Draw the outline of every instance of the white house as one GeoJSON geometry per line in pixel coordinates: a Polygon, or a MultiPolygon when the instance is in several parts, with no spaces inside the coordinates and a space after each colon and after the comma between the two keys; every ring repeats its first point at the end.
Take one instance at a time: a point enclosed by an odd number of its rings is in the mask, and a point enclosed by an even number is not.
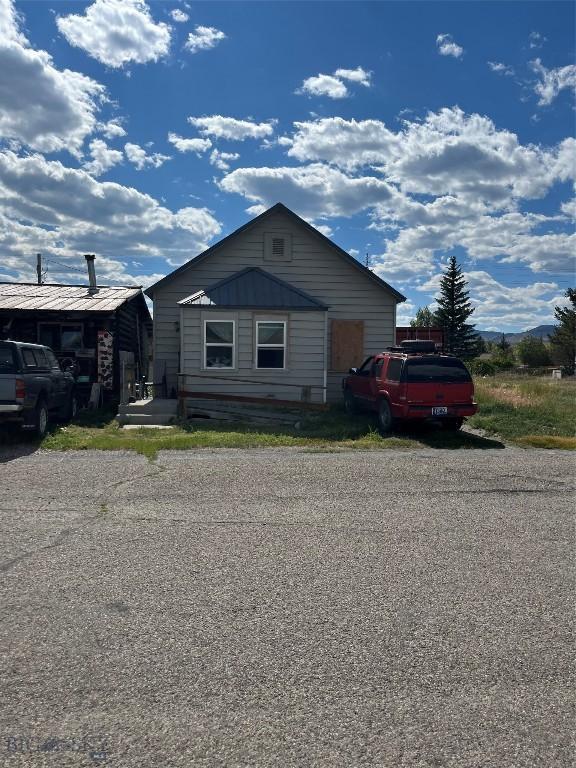
{"type": "Polygon", "coordinates": [[[323,402],[339,399],[342,374],[369,355],[395,343],[396,305],[406,298],[321,233],[283,205],[278,203],[146,290],[154,303],[154,381],[166,380],[168,393],[178,389],[178,374],[185,374],[186,390],[202,393],[323,402]]]}

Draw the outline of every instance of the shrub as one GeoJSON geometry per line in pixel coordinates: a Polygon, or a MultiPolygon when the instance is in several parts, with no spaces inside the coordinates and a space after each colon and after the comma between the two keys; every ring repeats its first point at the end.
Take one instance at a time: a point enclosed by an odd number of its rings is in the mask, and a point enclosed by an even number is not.
{"type": "Polygon", "coordinates": [[[527,336],[518,343],[517,347],[517,351],[520,361],[524,364],[530,367],[542,367],[550,365],[551,361],[549,351],[541,338],[527,336]]]}
{"type": "Polygon", "coordinates": [[[514,356],[512,352],[504,352],[499,350],[493,354],[490,361],[496,370],[510,370],[515,367],[516,363],[514,356]]]}
{"type": "Polygon", "coordinates": [[[495,374],[496,370],[495,366],[490,362],[486,360],[478,359],[474,359],[466,363],[468,368],[472,374],[480,376],[492,376],[495,374]]]}

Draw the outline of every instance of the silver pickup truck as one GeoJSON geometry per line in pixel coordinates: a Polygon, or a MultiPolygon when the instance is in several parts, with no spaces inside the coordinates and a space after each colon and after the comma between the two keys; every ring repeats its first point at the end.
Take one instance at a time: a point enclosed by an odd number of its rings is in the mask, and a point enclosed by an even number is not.
{"type": "Polygon", "coordinates": [[[77,407],[75,392],[75,381],[71,373],[62,371],[52,350],[42,345],[7,340],[0,342],[0,428],[7,423],[17,423],[24,429],[33,431],[39,436],[44,436],[51,419],[70,420],[75,416],[77,407]]]}

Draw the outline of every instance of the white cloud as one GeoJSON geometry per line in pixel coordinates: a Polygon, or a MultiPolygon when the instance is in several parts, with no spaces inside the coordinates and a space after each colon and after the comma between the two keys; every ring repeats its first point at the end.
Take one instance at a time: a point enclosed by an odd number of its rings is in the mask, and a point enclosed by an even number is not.
{"type": "Polygon", "coordinates": [[[340,68],[330,75],[321,73],[317,75],[305,79],[296,93],[312,96],[327,96],[333,99],[347,98],[350,94],[344,80],[361,84],[367,87],[371,86],[371,73],[366,71],[361,66],[355,69],[348,69],[340,68]]]}
{"type": "Polygon", "coordinates": [[[512,67],[503,63],[499,62],[488,61],[488,66],[492,71],[505,76],[514,76],[515,72],[512,67]]]}
{"type": "Polygon", "coordinates": [[[433,195],[455,195],[468,198],[471,202],[480,201],[495,209],[506,208],[522,198],[535,198],[544,195],[555,180],[571,166],[569,159],[576,152],[571,144],[547,151],[536,146],[520,144],[516,135],[508,131],[498,129],[490,119],[479,115],[467,115],[456,107],[428,114],[423,121],[404,121],[402,130],[395,132],[389,130],[383,122],[376,120],[354,121],[337,117],[295,123],[296,130],[290,140],[288,155],[302,161],[319,161],[328,162],[348,170],[358,169],[364,166],[374,166],[390,181],[399,186],[403,193],[433,195]],[[562,162],[557,158],[561,148],[563,152],[562,162]]]}
{"type": "Polygon", "coordinates": [[[398,305],[397,306],[397,313],[396,322],[397,326],[404,327],[409,325],[411,320],[414,318],[416,311],[416,305],[411,301],[409,300],[398,305]]]}
{"type": "Polygon", "coordinates": [[[0,250],[4,269],[25,270],[30,254],[39,251],[57,258],[77,256],[78,253],[93,252],[108,258],[132,258],[142,261],[151,257],[162,257],[179,264],[207,247],[210,240],[221,232],[220,224],[206,208],[185,208],[172,212],[150,196],[116,183],[98,181],[83,170],[67,168],[59,162],[49,161],[40,155],[21,157],[10,151],[0,152],[0,250]]]}
{"type": "Polygon", "coordinates": [[[56,22],[59,30],[71,45],[81,48],[90,56],[108,66],[117,68],[131,62],[142,63],[158,60],[168,54],[171,40],[171,29],[167,24],[155,22],[151,16],[148,6],[144,0],[96,0],[93,4],[86,8],[84,15],[76,14],[57,17],[56,22]]]}
{"type": "Polygon", "coordinates": [[[313,96],[327,96],[333,99],[345,98],[349,96],[349,92],[343,81],[338,78],[331,75],[319,74],[319,75],[310,77],[304,80],[301,87],[296,93],[304,93],[313,96]]]}
{"type": "Polygon", "coordinates": [[[563,214],[575,221],[576,221],[576,197],[571,200],[565,202],[561,204],[561,210],[563,214]]]}
{"type": "Polygon", "coordinates": [[[371,83],[371,73],[359,66],[355,69],[347,69],[339,68],[334,73],[335,77],[364,85],[366,87],[370,87],[371,83]]]}
{"type": "Polygon", "coordinates": [[[570,269],[573,262],[574,237],[566,230],[570,205],[553,217],[519,211],[522,201],[544,197],[556,182],[576,179],[576,140],[569,138],[550,148],[520,143],[516,134],[498,129],[490,119],[479,115],[466,115],[458,107],[428,114],[423,120],[404,121],[400,130],[392,131],[378,120],[355,121],[337,117],[294,123],[294,133],[281,141],[289,156],[309,165],[277,168],[237,168],[218,183],[224,191],[242,194],[252,205],[249,211],[253,214],[281,199],[312,221],[321,217],[350,216],[367,209],[372,220],[371,227],[385,236],[385,250],[374,258],[374,269],[386,279],[416,285],[423,277],[434,275],[439,255],[460,246],[474,262],[487,259],[522,263],[534,272],[570,269]]]}
{"type": "Polygon", "coordinates": [[[540,97],[538,103],[539,106],[545,106],[550,105],[563,89],[569,89],[573,92],[576,87],[576,65],[572,64],[554,69],[548,69],[544,66],[539,58],[529,63],[532,69],[538,75],[539,79],[534,86],[535,93],[540,97]]]}
{"type": "Polygon", "coordinates": [[[209,50],[213,48],[220,42],[226,38],[225,33],[213,27],[200,26],[196,26],[193,32],[189,33],[188,38],[184,47],[193,54],[203,50],[209,50]]]}
{"type": "Polygon", "coordinates": [[[218,182],[220,188],[227,192],[234,192],[242,195],[252,202],[268,208],[280,199],[289,207],[309,219],[339,216],[349,216],[389,199],[395,192],[386,182],[374,177],[352,178],[338,170],[318,163],[303,167],[251,168],[243,168],[233,171],[218,182]]]}
{"type": "MultiPolygon", "coordinates": [[[[521,285],[507,286],[497,280],[486,271],[466,269],[464,274],[472,303],[475,308],[473,319],[478,328],[486,330],[505,330],[512,327],[525,328],[553,321],[554,307],[563,301],[559,287],[555,282],[538,282],[521,285]]],[[[442,274],[437,272],[428,280],[416,289],[429,295],[431,299],[437,295],[442,274]]]]}
{"type": "Polygon", "coordinates": [[[319,232],[327,237],[331,237],[333,234],[333,230],[330,226],[326,224],[322,224],[315,222],[311,222],[313,225],[319,232]]]}
{"type": "Polygon", "coordinates": [[[121,151],[110,149],[104,141],[100,139],[95,139],[90,142],[89,147],[90,154],[92,159],[90,161],[83,164],[83,168],[93,176],[97,176],[101,175],[119,163],[123,162],[124,156],[121,151]]]}
{"type": "Polygon", "coordinates": [[[9,41],[18,43],[23,46],[27,46],[28,42],[20,29],[20,25],[22,20],[15,8],[12,0],[0,0],[0,40],[5,43],[9,41]]]}
{"type": "Polygon", "coordinates": [[[168,141],[180,152],[193,152],[199,155],[211,148],[212,143],[209,139],[203,138],[186,138],[171,132],[168,135],[168,141]]]}
{"type": "Polygon", "coordinates": [[[352,169],[360,166],[381,164],[394,145],[398,143],[399,138],[380,121],[376,120],[357,121],[353,119],[348,121],[340,117],[334,117],[305,122],[294,122],[296,131],[291,140],[284,136],[282,143],[289,146],[288,155],[302,161],[326,161],[348,169],[352,169]]]}
{"type": "Polygon", "coordinates": [[[231,161],[235,161],[240,157],[239,153],[232,153],[222,152],[214,148],[210,155],[209,162],[217,168],[224,171],[229,170],[231,161]]]}
{"type": "Polygon", "coordinates": [[[189,117],[188,122],[199,130],[203,136],[210,136],[217,139],[224,139],[241,141],[250,138],[258,139],[273,135],[275,120],[260,123],[256,123],[251,120],[244,120],[218,115],[198,117],[189,117]]]}
{"type": "Polygon", "coordinates": [[[474,321],[477,327],[483,329],[500,329],[511,326],[525,328],[553,321],[554,307],[559,301],[560,290],[555,282],[540,282],[512,287],[507,286],[499,282],[486,271],[465,271],[472,302],[475,306],[474,321]]]}
{"type": "Polygon", "coordinates": [[[464,49],[454,41],[452,35],[448,34],[439,34],[436,39],[439,54],[445,56],[451,56],[455,58],[459,58],[464,54],[464,49]]]}
{"type": "Polygon", "coordinates": [[[96,124],[96,114],[100,104],[106,97],[105,87],[94,80],[77,72],[57,69],[53,64],[51,56],[47,52],[33,50],[21,31],[13,3],[9,0],[0,0],[0,7],[0,119],[0,137],[11,140],[43,152],[53,152],[66,149],[78,156],[84,139],[94,131],[96,124]]]}
{"type": "Polygon", "coordinates": [[[177,23],[184,23],[189,20],[189,15],[180,9],[176,8],[171,11],[170,14],[173,20],[177,23]]]}
{"type": "Polygon", "coordinates": [[[540,33],[536,31],[532,31],[529,36],[529,47],[532,49],[538,49],[542,47],[545,42],[547,42],[547,38],[540,33]]]}
{"type": "Polygon", "coordinates": [[[114,119],[104,123],[98,123],[97,130],[105,136],[106,138],[111,139],[122,137],[126,135],[126,131],[121,124],[119,119],[114,119]]]}
{"type": "Polygon", "coordinates": [[[159,168],[165,161],[172,159],[168,156],[158,153],[147,154],[145,150],[137,144],[131,143],[126,143],[124,149],[127,159],[135,166],[137,170],[143,170],[148,167],[159,168]]]}

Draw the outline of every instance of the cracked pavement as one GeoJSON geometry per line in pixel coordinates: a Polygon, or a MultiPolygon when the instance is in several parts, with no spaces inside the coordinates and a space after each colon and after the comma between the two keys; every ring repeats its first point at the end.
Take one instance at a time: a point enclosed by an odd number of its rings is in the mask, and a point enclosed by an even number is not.
{"type": "Polygon", "coordinates": [[[390,766],[503,768],[572,766],[573,682],[572,673],[574,457],[568,453],[508,448],[501,450],[433,450],[323,453],[289,449],[162,452],[156,463],[124,452],[29,453],[20,457],[0,454],[0,654],[0,766],[263,766],[390,766]]]}

